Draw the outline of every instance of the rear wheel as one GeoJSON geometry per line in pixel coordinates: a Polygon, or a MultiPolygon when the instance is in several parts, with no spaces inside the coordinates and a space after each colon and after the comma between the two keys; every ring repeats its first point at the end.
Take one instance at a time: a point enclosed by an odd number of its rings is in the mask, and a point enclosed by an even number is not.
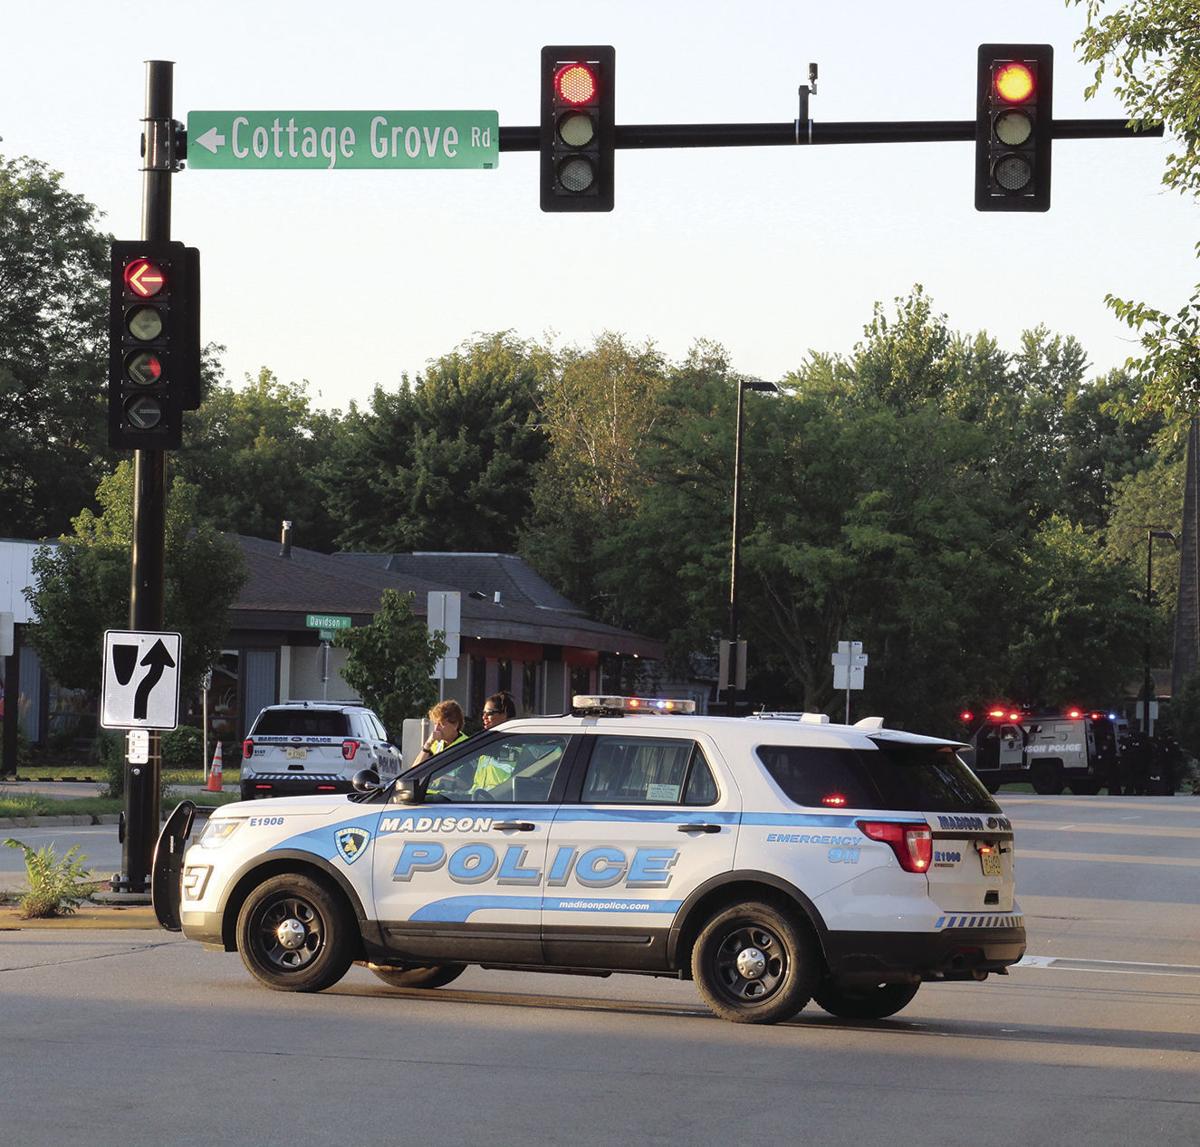
{"type": "Polygon", "coordinates": [[[921,984],[883,984],[860,986],[841,985],[827,978],[818,987],[814,995],[815,1002],[824,1010],[837,1017],[851,1019],[880,1019],[888,1017],[903,1009],[916,995],[921,984]]]}
{"type": "Polygon", "coordinates": [[[465,971],[466,965],[458,964],[448,964],[401,968],[375,964],[367,964],[368,969],[384,983],[397,988],[436,988],[444,986],[456,979],[465,971]]]}
{"type": "Polygon", "coordinates": [[[1076,795],[1097,795],[1101,786],[1100,782],[1096,780],[1080,780],[1072,779],[1069,786],[1072,793],[1076,795]]]}
{"type": "Polygon", "coordinates": [[[699,934],[692,955],[692,975],[706,1003],[717,1016],[734,1022],[768,1024],[791,1018],[807,1004],[817,977],[818,959],[810,932],[792,915],[765,903],[750,902],[729,907],[713,917],[699,934]]]}
{"type": "Polygon", "coordinates": [[[247,969],[261,982],[274,990],[312,992],[324,990],[341,980],[352,963],[352,925],[349,912],[341,897],[308,876],[286,873],[267,879],[250,893],[239,912],[236,929],[239,952],[247,969]]]}
{"type": "Polygon", "coordinates": [[[1031,782],[1035,792],[1041,795],[1059,795],[1063,792],[1064,784],[1060,768],[1057,762],[1039,761],[1034,764],[1031,769],[1031,782]]]}

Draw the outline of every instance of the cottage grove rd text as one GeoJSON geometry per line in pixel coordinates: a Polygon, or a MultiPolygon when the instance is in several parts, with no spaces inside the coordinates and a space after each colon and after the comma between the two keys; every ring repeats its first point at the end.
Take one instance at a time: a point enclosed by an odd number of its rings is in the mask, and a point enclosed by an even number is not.
{"type": "Polygon", "coordinates": [[[253,169],[263,168],[322,169],[349,168],[494,168],[498,161],[498,113],[494,111],[409,111],[275,112],[197,111],[188,114],[188,167],[196,168],[253,169]]]}

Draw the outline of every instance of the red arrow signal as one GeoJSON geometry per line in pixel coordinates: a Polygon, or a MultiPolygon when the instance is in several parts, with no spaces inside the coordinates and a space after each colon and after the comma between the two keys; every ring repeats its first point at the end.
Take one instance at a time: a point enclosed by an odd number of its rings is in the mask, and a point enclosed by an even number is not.
{"type": "Polygon", "coordinates": [[[148,259],[138,258],[126,265],[124,271],[124,281],[129,290],[141,297],[151,297],[159,293],[165,285],[165,277],[160,267],[148,259]]]}

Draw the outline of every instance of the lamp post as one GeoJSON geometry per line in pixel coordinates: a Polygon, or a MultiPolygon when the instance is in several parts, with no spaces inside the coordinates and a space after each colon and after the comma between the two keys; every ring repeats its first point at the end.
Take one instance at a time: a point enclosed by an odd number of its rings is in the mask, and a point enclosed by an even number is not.
{"type": "Polygon", "coordinates": [[[738,576],[739,572],[741,447],[744,416],[744,395],[747,390],[762,392],[779,393],[779,387],[772,382],[750,378],[739,378],[737,394],[734,450],[733,497],[729,617],[730,649],[728,662],[729,681],[727,689],[727,711],[729,716],[736,716],[737,694],[738,640],[738,576]]]}
{"type": "MultiPolygon", "coordinates": [[[[1152,642],[1150,628],[1152,622],[1148,616],[1146,637],[1143,693],[1142,732],[1148,737],[1151,731],[1150,714],[1150,705],[1154,689],[1151,673],[1152,642]]],[[[1178,543],[1175,534],[1169,531],[1147,527],[1148,532],[1147,543],[1146,588],[1145,594],[1148,611],[1153,605],[1152,568],[1153,541],[1157,538],[1168,540],[1177,547],[1178,543]]]]}

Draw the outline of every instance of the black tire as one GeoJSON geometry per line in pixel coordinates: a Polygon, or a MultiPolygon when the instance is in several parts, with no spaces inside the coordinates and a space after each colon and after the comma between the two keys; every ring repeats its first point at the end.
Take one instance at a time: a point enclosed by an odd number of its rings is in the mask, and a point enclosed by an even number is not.
{"type": "Polygon", "coordinates": [[[1082,795],[1093,796],[1098,794],[1101,786],[1101,782],[1097,780],[1071,780],[1069,787],[1072,793],[1076,795],[1082,795]]]}
{"type": "Polygon", "coordinates": [[[706,1004],[719,1017],[733,1022],[771,1024],[796,1016],[810,998],[820,970],[817,952],[810,930],[793,915],[762,902],[748,902],[730,907],[716,914],[700,932],[692,952],[692,975],[706,1004]]]}
{"type": "Polygon", "coordinates": [[[903,1009],[916,995],[921,984],[883,984],[860,986],[840,985],[829,979],[824,979],[814,993],[814,1000],[822,1009],[839,1018],[873,1020],[886,1018],[903,1009]]]}
{"type": "Polygon", "coordinates": [[[1064,789],[1064,783],[1060,769],[1057,763],[1044,761],[1035,763],[1032,767],[1030,780],[1035,792],[1041,795],[1060,795],[1064,789]]]}
{"type": "Polygon", "coordinates": [[[240,784],[240,800],[245,801],[253,800],[255,796],[254,789],[246,784],[240,784]]]}
{"type": "Polygon", "coordinates": [[[387,985],[397,988],[437,988],[447,985],[457,978],[465,971],[466,965],[460,964],[447,964],[401,968],[374,964],[367,964],[368,969],[387,985]]]}
{"type": "Polygon", "coordinates": [[[1001,786],[1001,782],[991,778],[983,779],[982,782],[989,794],[996,794],[999,790],[1001,786]]]}
{"type": "Polygon", "coordinates": [[[236,928],[238,948],[246,968],[262,983],[274,990],[308,992],[323,991],[342,979],[352,962],[353,920],[342,897],[309,877],[298,874],[282,874],[266,880],[250,893],[239,912],[236,928]]]}

